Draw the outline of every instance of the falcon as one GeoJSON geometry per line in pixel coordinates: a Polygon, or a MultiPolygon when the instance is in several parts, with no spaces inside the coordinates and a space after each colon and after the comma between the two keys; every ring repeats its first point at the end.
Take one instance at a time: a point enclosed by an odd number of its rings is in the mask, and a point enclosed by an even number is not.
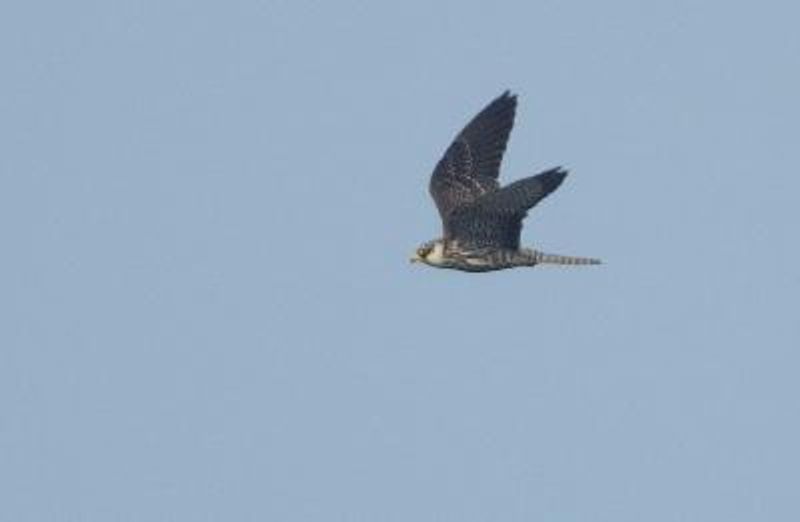
{"type": "Polygon", "coordinates": [[[443,223],[443,237],[419,245],[410,262],[421,262],[433,267],[473,272],[486,272],[548,263],[562,265],[591,265],[600,263],[599,259],[550,254],[519,246],[522,223],[528,211],[559,186],[567,175],[567,170],[557,167],[500,187],[498,181],[499,169],[514,121],[517,101],[516,96],[507,91],[491,102],[470,121],[456,137],[434,169],[430,180],[429,191],[437,207],[443,223]]]}

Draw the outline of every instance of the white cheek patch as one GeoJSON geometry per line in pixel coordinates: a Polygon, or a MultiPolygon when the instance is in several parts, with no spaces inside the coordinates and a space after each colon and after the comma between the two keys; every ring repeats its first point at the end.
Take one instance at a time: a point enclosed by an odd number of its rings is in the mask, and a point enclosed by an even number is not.
{"type": "Polygon", "coordinates": [[[435,243],[433,248],[426,257],[426,261],[427,261],[433,264],[441,264],[444,259],[443,244],[439,243],[435,243]]]}

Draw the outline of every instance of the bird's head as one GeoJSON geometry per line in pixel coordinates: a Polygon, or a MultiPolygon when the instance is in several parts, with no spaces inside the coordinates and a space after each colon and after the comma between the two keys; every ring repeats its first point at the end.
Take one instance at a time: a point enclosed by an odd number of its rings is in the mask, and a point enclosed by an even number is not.
{"type": "Polygon", "coordinates": [[[423,244],[418,247],[410,259],[411,263],[422,262],[430,265],[437,266],[443,264],[444,258],[444,242],[441,238],[423,243],[423,244]]]}

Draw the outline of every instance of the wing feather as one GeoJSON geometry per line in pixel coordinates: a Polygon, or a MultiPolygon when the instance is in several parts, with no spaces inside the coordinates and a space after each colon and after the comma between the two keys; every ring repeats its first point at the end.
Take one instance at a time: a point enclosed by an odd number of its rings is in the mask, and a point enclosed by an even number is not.
{"type": "Polygon", "coordinates": [[[451,213],[458,208],[473,202],[485,194],[496,191],[499,186],[497,179],[500,165],[514,121],[516,106],[516,97],[507,91],[491,102],[469,122],[453,141],[435,168],[430,181],[429,190],[438,208],[444,223],[451,213]]]}
{"type": "Polygon", "coordinates": [[[559,186],[567,175],[567,171],[558,167],[533,176],[516,181],[496,191],[485,194],[472,203],[458,208],[445,220],[445,237],[449,240],[454,240],[477,247],[486,247],[515,249],[519,247],[522,220],[526,217],[528,211],[559,186]]]}

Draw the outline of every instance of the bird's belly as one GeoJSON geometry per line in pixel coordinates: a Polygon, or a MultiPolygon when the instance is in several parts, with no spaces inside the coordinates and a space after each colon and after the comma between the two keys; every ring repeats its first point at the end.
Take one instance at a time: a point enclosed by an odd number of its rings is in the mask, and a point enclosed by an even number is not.
{"type": "Polygon", "coordinates": [[[477,268],[485,268],[494,265],[493,260],[483,257],[468,257],[463,260],[470,266],[477,268]]]}
{"type": "Polygon", "coordinates": [[[510,251],[501,251],[481,250],[483,251],[462,252],[456,258],[455,268],[465,271],[476,272],[485,272],[505,269],[514,266],[512,262],[513,253],[510,251]]]}

